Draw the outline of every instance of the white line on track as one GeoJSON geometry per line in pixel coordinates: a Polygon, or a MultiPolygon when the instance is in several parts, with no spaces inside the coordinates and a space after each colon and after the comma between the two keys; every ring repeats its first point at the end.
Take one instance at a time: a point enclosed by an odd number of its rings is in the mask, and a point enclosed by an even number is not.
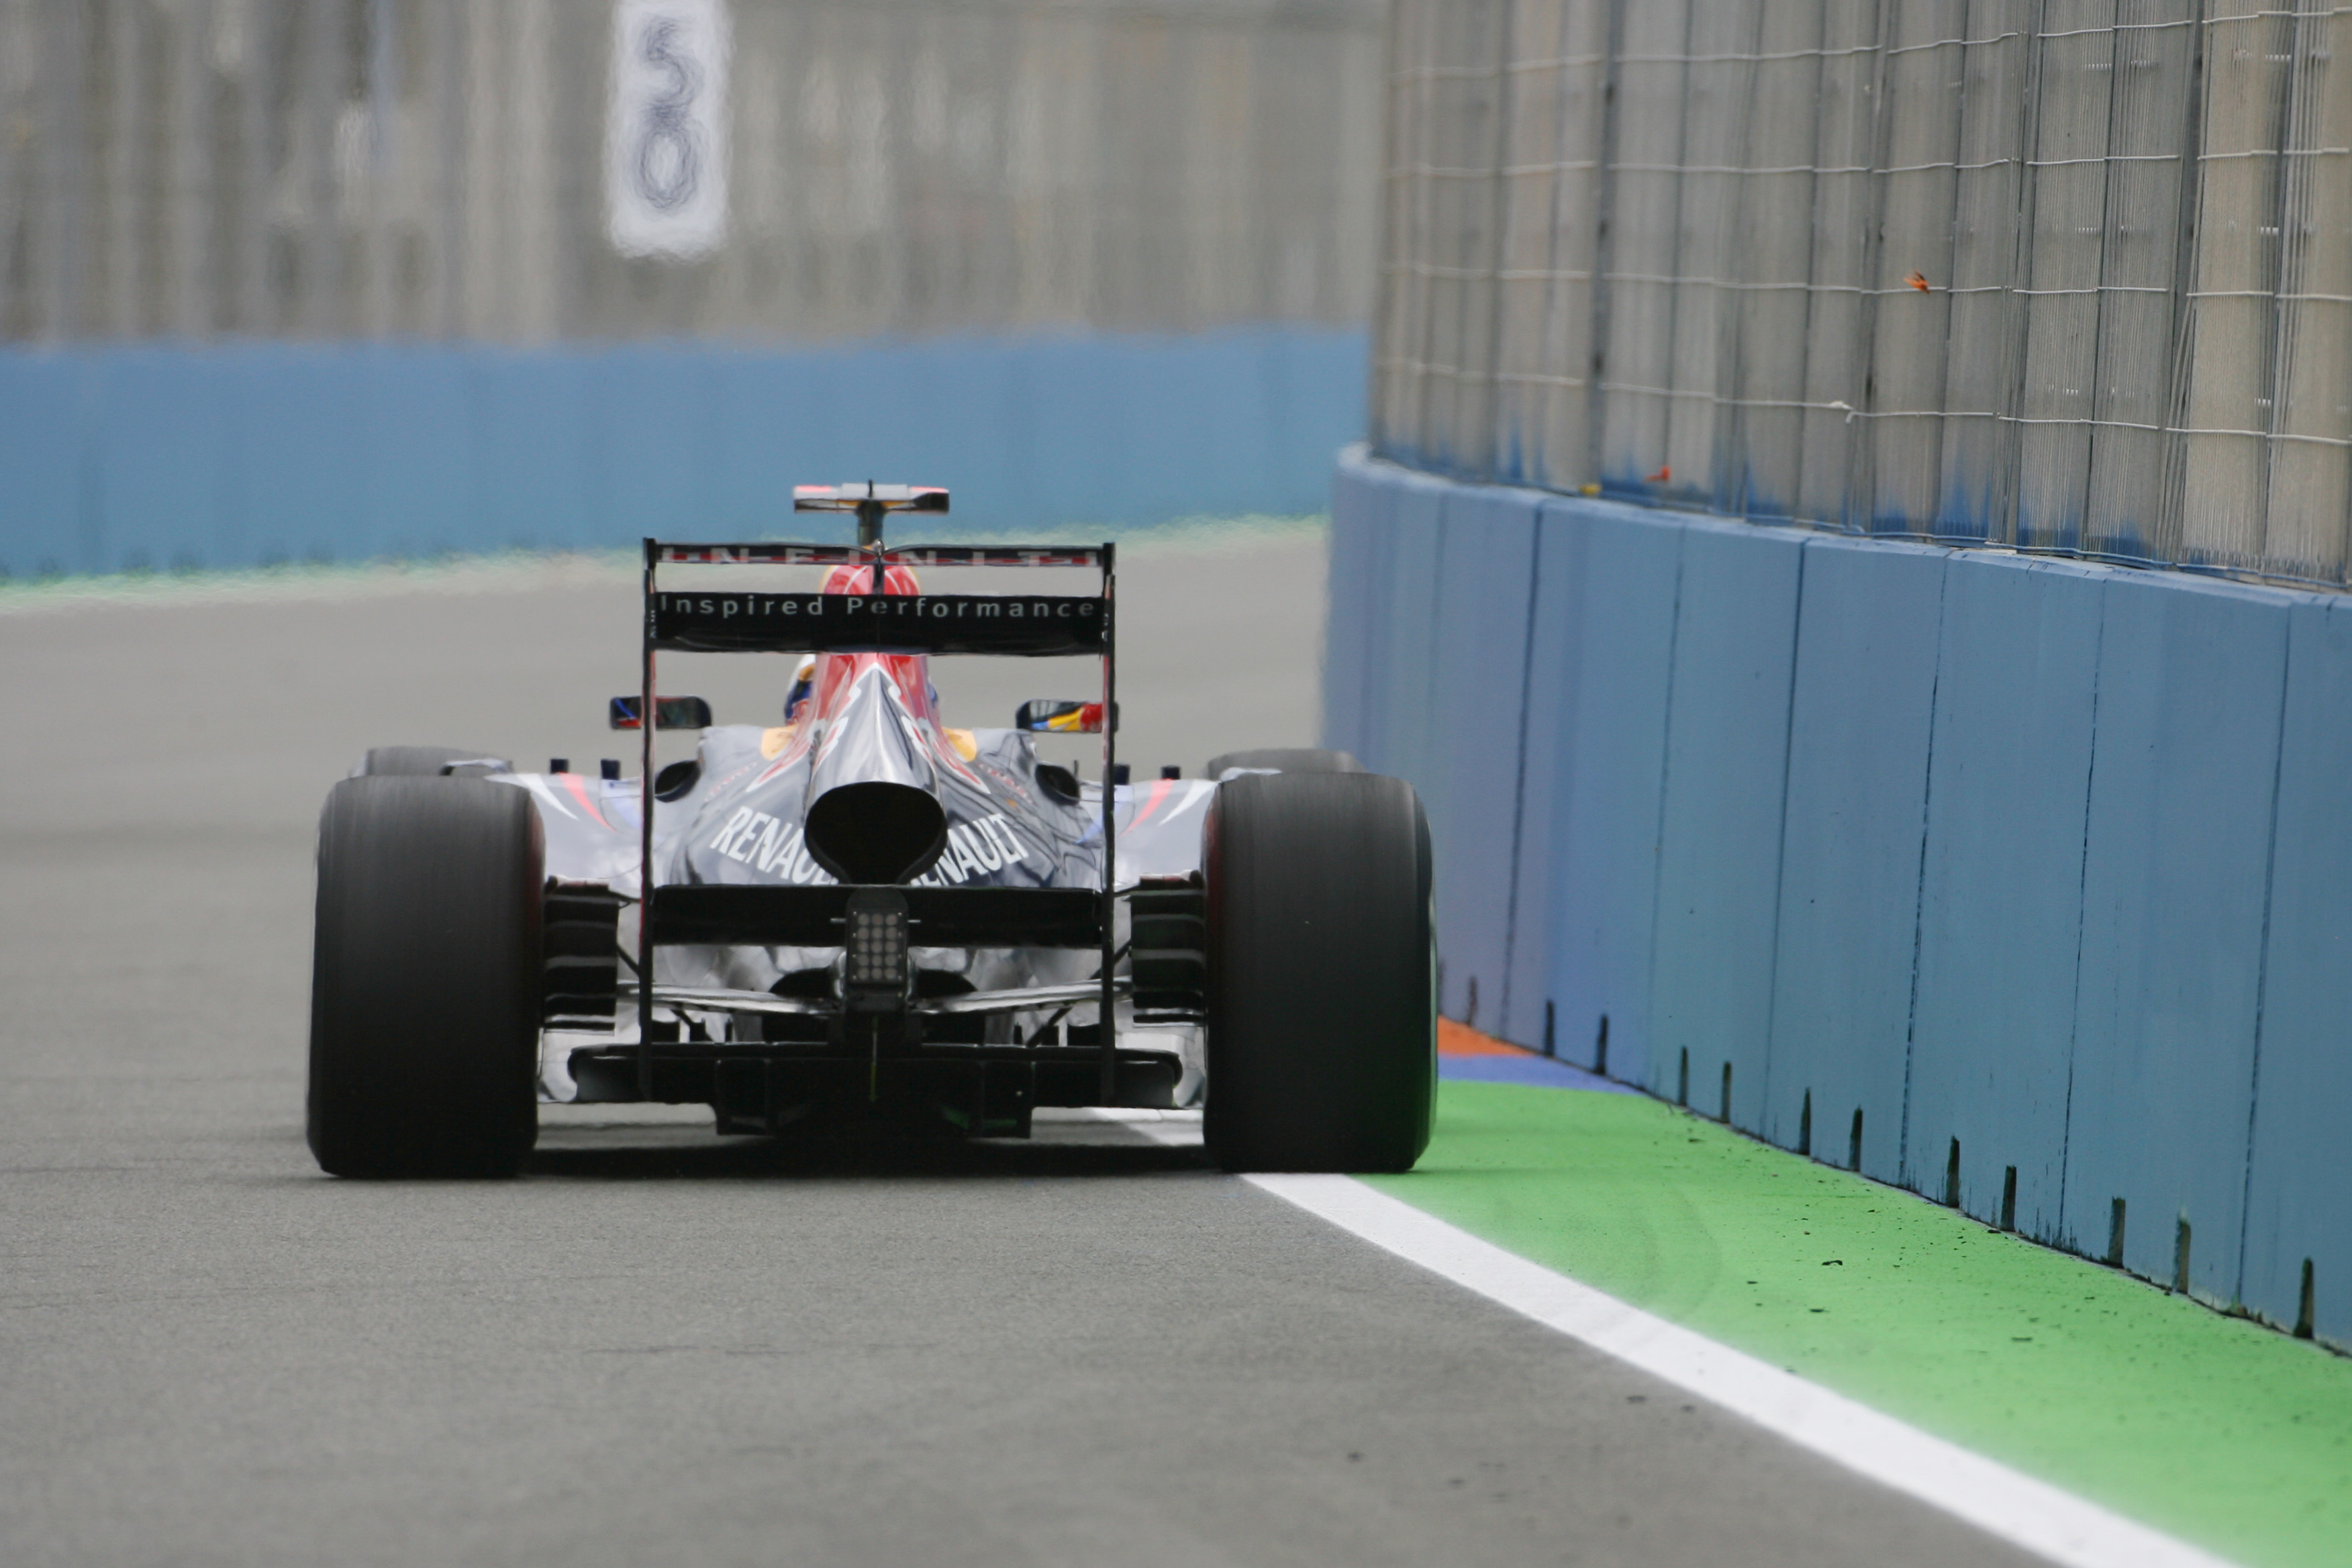
{"type": "MultiPolygon", "coordinates": [[[[1755,1423],[1822,1457],[2066,1568],[2229,1568],[2226,1561],[1895,1419],[1791,1373],[1701,1336],[1493,1245],[1345,1175],[1255,1174],[1244,1179],[1279,1198],[1418,1266],[1755,1423]]],[[[1129,1121],[1135,1131],[1167,1143],[1198,1143],[1199,1123],[1129,1121]]]]}

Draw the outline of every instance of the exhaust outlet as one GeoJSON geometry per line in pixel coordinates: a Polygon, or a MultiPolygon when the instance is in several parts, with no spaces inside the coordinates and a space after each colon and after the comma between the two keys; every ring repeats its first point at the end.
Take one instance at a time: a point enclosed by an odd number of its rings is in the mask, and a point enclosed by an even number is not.
{"type": "Polygon", "coordinates": [[[803,840],[809,854],[823,868],[845,884],[884,884],[908,882],[929,869],[947,846],[947,820],[941,805],[930,791],[905,784],[870,780],[838,784],[820,795],[807,812],[803,840]]]}

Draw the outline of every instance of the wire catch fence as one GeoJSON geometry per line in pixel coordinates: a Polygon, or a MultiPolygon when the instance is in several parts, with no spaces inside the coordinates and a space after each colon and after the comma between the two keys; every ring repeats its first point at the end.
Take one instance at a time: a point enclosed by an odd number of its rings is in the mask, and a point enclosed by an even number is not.
{"type": "Polygon", "coordinates": [[[1639,498],[1756,519],[2345,586],[2352,515],[2352,7],[2285,8],[2236,0],[1398,0],[1390,21],[1383,217],[1371,424],[1377,451],[1466,477],[1639,498]]]}

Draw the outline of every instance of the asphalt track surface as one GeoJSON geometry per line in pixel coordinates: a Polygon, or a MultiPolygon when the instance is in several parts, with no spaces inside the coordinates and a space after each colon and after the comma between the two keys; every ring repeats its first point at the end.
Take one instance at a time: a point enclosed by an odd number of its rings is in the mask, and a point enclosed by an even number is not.
{"type": "MultiPolygon", "coordinates": [[[[11,1563],[1334,1563],[1970,1564],[2023,1561],[2010,1550],[1375,1249],[1174,1149],[1102,1123],[1055,1123],[1030,1144],[794,1151],[580,1107],[549,1127],[525,1179],[507,1184],[353,1184],[318,1175],[300,1139],[312,832],[321,795],[368,742],[442,742],[594,758],[602,699],[633,685],[633,584],[574,574],[478,594],[110,607],[0,617],[0,1559],[11,1563]]],[[[1318,552],[1295,541],[1250,552],[1138,553],[1123,575],[1125,695],[1135,760],[1197,765],[1211,749],[1303,740],[1313,733],[1318,552]]],[[[777,667],[744,659],[702,686],[726,719],[764,717],[777,667]]],[[[953,706],[1030,694],[1019,667],[947,691],[953,706]]]]}

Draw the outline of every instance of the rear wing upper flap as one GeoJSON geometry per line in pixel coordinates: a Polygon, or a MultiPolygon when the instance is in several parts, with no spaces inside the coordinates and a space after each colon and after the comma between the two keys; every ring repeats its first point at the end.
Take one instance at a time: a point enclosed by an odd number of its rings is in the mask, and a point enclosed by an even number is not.
{"type": "MultiPolygon", "coordinates": [[[[880,553],[885,565],[1021,567],[1026,566],[1100,568],[1108,563],[1111,546],[994,544],[886,546],[880,553]]],[[[691,543],[655,542],[656,564],[725,564],[797,565],[871,564],[875,552],[857,545],[775,542],[729,543],[691,543]]]]}
{"type": "Polygon", "coordinates": [[[1110,649],[1114,546],[934,545],[900,547],[790,542],[692,543],[646,540],[646,634],[649,649],[715,652],[871,651],[1023,657],[1108,656],[1110,649]],[[1102,574],[1102,589],[1096,595],[914,595],[777,593],[702,587],[682,592],[659,587],[656,574],[660,565],[877,565],[942,566],[1082,567],[1102,574]]]}

